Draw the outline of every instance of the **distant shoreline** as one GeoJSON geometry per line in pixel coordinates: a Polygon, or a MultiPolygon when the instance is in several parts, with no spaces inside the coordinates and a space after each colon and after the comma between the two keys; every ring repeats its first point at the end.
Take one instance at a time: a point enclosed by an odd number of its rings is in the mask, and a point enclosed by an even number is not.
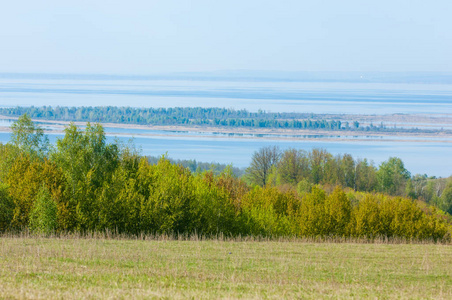
{"type": "MultiPolygon", "coordinates": [[[[109,136],[159,137],[209,138],[220,139],[264,139],[268,140],[313,141],[374,142],[406,142],[429,143],[452,143],[452,134],[441,132],[429,134],[427,133],[405,132],[384,132],[352,131],[342,130],[338,131],[315,129],[288,129],[266,128],[249,128],[201,126],[165,125],[149,125],[106,123],[101,123],[104,128],[112,128],[138,130],[149,130],[175,132],[198,133],[198,134],[171,134],[123,132],[111,132],[105,134],[109,136]],[[325,136],[323,137],[308,137],[310,136],[325,136]],[[198,135],[203,132],[207,135],[198,135]],[[377,137],[385,137],[380,139],[377,137]]],[[[34,122],[45,122],[51,124],[57,130],[44,130],[48,134],[63,134],[66,126],[72,123],[78,126],[85,126],[87,122],[78,122],[60,121],[40,119],[33,119],[34,122]]],[[[9,127],[0,125],[0,132],[11,132],[9,127]]],[[[0,119],[17,119],[17,117],[4,116],[0,116],[0,119]]],[[[363,119],[370,116],[361,115],[363,119]]],[[[360,115],[353,115],[354,118],[360,115]]],[[[408,115],[403,116],[409,119],[408,115]]]]}

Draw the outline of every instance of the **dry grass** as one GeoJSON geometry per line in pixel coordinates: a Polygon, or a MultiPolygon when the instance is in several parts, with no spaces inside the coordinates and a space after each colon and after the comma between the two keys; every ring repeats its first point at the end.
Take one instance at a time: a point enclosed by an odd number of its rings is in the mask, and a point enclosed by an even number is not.
{"type": "Polygon", "coordinates": [[[452,249],[451,245],[419,244],[407,244],[315,243],[296,241],[226,241],[218,240],[202,241],[148,240],[119,240],[100,238],[80,238],[2,237],[0,241],[0,298],[39,298],[43,299],[106,298],[122,299],[137,298],[257,298],[380,298],[421,298],[452,299],[452,249]]]}

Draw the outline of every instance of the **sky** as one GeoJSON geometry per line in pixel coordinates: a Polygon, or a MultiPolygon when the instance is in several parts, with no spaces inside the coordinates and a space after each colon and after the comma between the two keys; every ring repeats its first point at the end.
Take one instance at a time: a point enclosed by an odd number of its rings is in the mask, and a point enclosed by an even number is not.
{"type": "Polygon", "coordinates": [[[97,0],[57,1],[15,0],[3,2],[0,12],[0,72],[39,73],[149,74],[175,72],[196,72],[226,70],[262,70],[323,72],[328,71],[353,72],[452,72],[452,0],[368,0],[298,0],[294,1],[236,0],[221,1],[215,0],[164,0],[160,1],[144,0],[97,0]]]}

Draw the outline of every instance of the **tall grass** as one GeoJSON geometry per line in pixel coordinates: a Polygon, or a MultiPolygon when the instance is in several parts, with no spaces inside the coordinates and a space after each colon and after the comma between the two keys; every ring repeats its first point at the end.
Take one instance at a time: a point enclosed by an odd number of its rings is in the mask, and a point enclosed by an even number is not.
{"type": "Polygon", "coordinates": [[[277,236],[241,235],[233,236],[220,233],[216,235],[205,235],[193,233],[192,234],[182,233],[169,233],[163,234],[159,233],[151,234],[143,232],[137,235],[133,234],[113,232],[107,229],[103,231],[71,232],[55,231],[48,233],[40,233],[25,228],[21,230],[0,233],[0,238],[52,239],[71,239],[116,240],[120,241],[122,240],[163,241],[197,241],[220,242],[272,242],[309,243],[328,243],[371,244],[414,244],[425,245],[429,244],[452,245],[452,241],[448,240],[443,240],[439,241],[432,239],[411,239],[400,237],[377,236],[373,238],[369,238],[332,236],[304,237],[288,236],[277,236]]]}

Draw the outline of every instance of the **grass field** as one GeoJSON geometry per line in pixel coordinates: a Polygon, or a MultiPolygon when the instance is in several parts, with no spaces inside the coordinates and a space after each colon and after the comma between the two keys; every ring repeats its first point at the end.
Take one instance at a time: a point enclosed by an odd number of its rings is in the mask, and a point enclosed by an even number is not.
{"type": "Polygon", "coordinates": [[[325,243],[262,241],[222,241],[122,240],[87,238],[55,238],[5,237],[0,239],[0,298],[61,298],[65,299],[86,298],[113,298],[117,299],[142,298],[289,298],[421,298],[452,299],[452,246],[428,244],[395,244],[325,243]]]}

